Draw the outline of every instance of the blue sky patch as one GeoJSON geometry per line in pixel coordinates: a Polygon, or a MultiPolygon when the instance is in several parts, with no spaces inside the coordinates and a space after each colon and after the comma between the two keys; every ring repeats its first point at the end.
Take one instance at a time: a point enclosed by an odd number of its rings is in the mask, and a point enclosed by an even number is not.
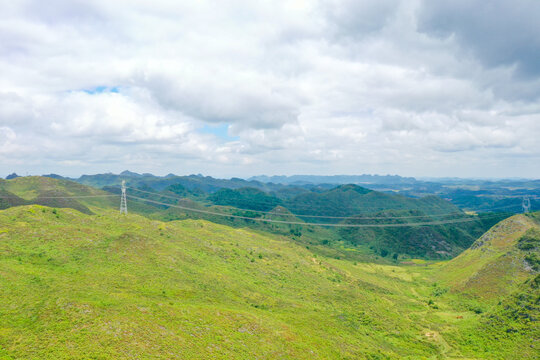
{"type": "Polygon", "coordinates": [[[208,134],[212,134],[223,140],[228,141],[234,141],[239,140],[239,136],[230,136],[228,133],[229,124],[224,124],[212,125],[206,124],[201,128],[200,127],[199,132],[208,134]]]}
{"type": "Polygon", "coordinates": [[[119,87],[98,86],[93,88],[87,89],[82,89],[83,92],[90,94],[112,93],[119,93],[119,87]]]}

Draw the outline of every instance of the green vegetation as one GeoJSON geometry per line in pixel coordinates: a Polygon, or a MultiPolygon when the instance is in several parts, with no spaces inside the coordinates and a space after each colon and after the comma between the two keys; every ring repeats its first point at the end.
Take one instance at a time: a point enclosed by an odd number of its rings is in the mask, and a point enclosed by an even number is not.
{"type": "Polygon", "coordinates": [[[530,256],[537,258],[540,252],[538,245],[539,224],[534,220],[540,213],[531,216],[519,215],[500,222],[475,242],[471,247],[456,258],[442,265],[434,276],[453,293],[461,296],[460,301],[469,309],[481,315],[477,321],[468,323],[461,330],[453,329],[448,335],[449,340],[461,346],[468,345],[463,354],[470,357],[493,358],[492,354],[497,354],[501,347],[513,348],[518,344],[523,348],[521,355],[506,354],[504,358],[537,358],[540,353],[536,340],[540,337],[540,276],[537,270],[527,261],[530,256]],[[478,340],[478,334],[483,334],[484,340],[478,340]]]}
{"type": "Polygon", "coordinates": [[[518,244],[518,248],[526,252],[524,260],[532,269],[536,271],[540,271],[540,229],[536,228],[531,228],[519,239],[518,244]]]}
{"type": "Polygon", "coordinates": [[[271,196],[260,190],[253,188],[243,188],[236,190],[226,189],[222,189],[208,196],[208,200],[217,205],[222,205],[233,206],[238,208],[262,211],[270,211],[282,203],[278,198],[271,196]]]}
{"type": "MultiPolygon", "coordinates": [[[[354,185],[343,185],[332,189],[308,192],[286,199],[282,199],[254,188],[222,189],[206,197],[207,205],[229,206],[229,208],[215,207],[211,209],[233,215],[276,220],[315,223],[338,223],[342,222],[356,224],[407,223],[459,219],[468,217],[452,204],[434,196],[417,199],[396,195],[383,194],[354,185]],[[342,219],[343,216],[366,216],[370,219],[342,219]],[[263,214],[256,211],[272,212],[272,214],[263,214]],[[301,215],[292,218],[291,212],[301,215]]],[[[164,212],[160,209],[149,216],[161,220],[177,220],[189,218],[203,219],[236,227],[247,227],[277,234],[291,234],[293,239],[301,243],[329,247],[347,257],[339,248],[344,246],[351,249],[356,249],[364,258],[366,253],[384,258],[390,253],[393,259],[400,256],[405,258],[418,257],[432,259],[441,259],[453,257],[468,247],[477,238],[498,221],[506,217],[506,213],[500,216],[484,215],[474,217],[472,221],[456,224],[425,227],[415,226],[404,228],[338,228],[314,229],[308,226],[287,226],[192,213],[170,209],[164,212]]],[[[167,197],[171,191],[162,192],[163,198],[134,190],[137,196],[172,204],[176,201],[167,197]]],[[[185,196],[184,206],[201,208],[201,206],[189,201],[197,198],[192,194],[186,193],[182,185],[185,196]]],[[[198,200],[202,198],[199,193],[198,200]]]]}
{"type": "Polygon", "coordinates": [[[8,201],[14,201],[17,203],[10,206],[30,204],[38,204],[52,207],[67,208],[72,208],[87,214],[92,213],[90,207],[109,207],[113,204],[107,197],[109,193],[66,180],[60,180],[44,177],[31,176],[33,177],[19,177],[9,180],[4,180],[0,179],[0,191],[6,196],[8,201]],[[85,197],[83,200],[70,197],[79,196],[85,197]]]}
{"type": "MultiPolygon", "coordinates": [[[[154,176],[122,173],[133,181],[138,181],[139,188],[127,191],[138,197],[167,204],[252,218],[299,222],[337,223],[341,222],[357,224],[404,223],[457,219],[468,217],[452,204],[432,195],[418,199],[372,191],[356,185],[343,185],[329,190],[322,188],[301,191],[298,195],[293,188],[289,197],[279,198],[275,192],[269,193],[250,187],[224,189],[208,194],[190,182],[221,186],[225,181],[197,176],[188,177],[190,184],[174,183],[175,176],[160,178],[154,176]],[[143,179],[154,179],[150,183],[155,187],[157,181],[166,181],[168,185],[156,195],[156,190],[145,183],[143,179]],[[334,216],[366,216],[371,219],[341,219],[334,216]],[[293,217],[289,209],[306,216],[293,217]],[[329,218],[311,217],[307,215],[326,216],[329,218]],[[270,215],[257,211],[272,211],[270,215]]],[[[303,225],[290,225],[260,222],[198,213],[135,200],[129,203],[129,211],[164,221],[188,219],[203,219],[237,228],[248,227],[252,229],[287,236],[292,240],[304,246],[313,246],[313,251],[323,255],[361,261],[368,260],[391,263],[404,258],[447,259],[457,255],[494,224],[505,216],[482,215],[471,217],[471,221],[455,224],[424,227],[416,226],[397,228],[325,228],[303,225]]],[[[20,177],[8,181],[0,180],[0,208],[31,204],[37,204],[60,208],[72,208],[88,214],[118,207],[118,199],[106,195],[119,194],[119,188],[107,186],[101,191],[69,180],[45,177],[20,177]],[[70,198],[70,196],[84,196],[81,198],[70,198]]],[[[107,174],[89,177],[106,181],[121,181],[118,175],[107,174]]],[[[240,179],[232,179],[229,184],[241,185],[248,182],[240,179]]]]}
{"type": "Polygon", "coordinates": [[[60,209],[31,205],[14,207],[0,212],[0,357],[8,359],[23,358],[64,358],[269,359],[463,359],[534,359],[538,354],[538,275],[521,259],[534,248],[520,245],[531,241],[522,239],[529,229],[538,229],[538,223],[527,216],[516,216],[502,222],[476,242],[474,247],[450,262],[431,264],[419,261],[409,266],[400,266],[358,262],[322,255],[283,236],[230,227],[199,220],[161,222],[133,214],[122,216],[115,211],[92,209],[94,216],[71,209],[60,209]],[[506,265],[508,255],[515,261],[512,285],[495,269],[506,265]],[[498,279],[502,282],[494,295],[490,290],[498,279]]]}
{"type": "Polygon", "coordinates": [[[186,189],[190,191],[201,191],[205,193],[212,193],[223,188],[236,189],[246,187],[254,187],[266,191],[276,190],[284,188],[284,186],[278,185],[267,185],[257,181],[247,181],[239,178],[225,179],[216,179],[209,176],[205,177],[201,175],[179,176],[171,174],[163,177],[155,176],[151,174],[139,174],[128,171],[125,171],[118,175],[107,173],[109,174],[84,175],[77,179],[70,179],[78,182],[84,185],[101,188],[105,186],[119,186],[123,179],[133,187],[149,187],[155,190],[162,190],[172,185],[180,184],[186,189]]]}
{"type": "Polygon", "coordinates": [[[539,227],[537,223],[527,216],[522,215],[509,218],[497,224],[476,241],[472,246],[457,257],[443,266],[439,279],[449,285],[454,289],[484,298],[487,301],[495,302],[516,290],[530,275],[532,270],[528,265],[525,258],[532,253],[538,254],[538,248],[534,249],[523,244],[530,244],[530,234],[537,234],[539,227]]]}
{"type": "MultiPolygon", "coordinates": [[[[0,209],[5,209],[14,206],[37,204],[50,207],[63,208],[71,208],[87,214],[91,214],[102,211],[104,209],[115,209],[119,206],[119,201],[117,197],[111,196],[111,192],[100,190],[77,183],[69,180],[49,178],[49,177],[30,176],[26,177],[19,177],[9,180],[0,179],[0,209]]],[[[130,206],[131,210],[143,214],[148,214],[156,211],[156,207],[134,202],[130,206]]]]}
{"type": "Polygon", "coordinates": [[[196,188],[191,190],[189,190],[179,183],[168,186],[165,190],[165,192],[168,193],[173,194],[177,196],[187,197],[200,198],[205,196],[206,195],[203,191],[196,188]]]}
{"type": "MultiPolygon", "coordinates": [[[[513,213],[522,211],[521,202],[523,196],[530,196],[531,209],[536,210],[540,209],[540,200],[536,200],[540,194],[540,180],[532,180],[522,179],[490,181],[484,180],[441,178],[435,181],[422,181],[412,178],[393,176],[362,175],[358,176],[301,176],[297,175],[289,177],[279,176],[256,176],[246,180],[237,178],[225,179],[216,179],[209,176],[196,175],[178,176],[171,174],[162,177],[149,174],[139,174],[127,171],[117,175],[110,173],[106,174],[84,175],[77,179],[69,179],[53,174],[43,176],[59,179],[66,179],[76,181],[82,184],[99,188],[117,186],[124,180],[133,187],[148,187],[156,191],[165,190],[168,186],[179,184],[189,192],[193,191],[205,194],[210,194],[222,189],[237,189],[249,187],[261,190],[282,200],[290,200],[299,195],[303,194],[323,192],[344,184],[360,184],[370,189],[392,194],[398,194],[416,198],[422,198],[432,195],[448,200],[453,204],[467,211],[475,211],[480,210],[484,212],[494,209],[503,209],[513,213]]],[[[193,194],[185,194],[189,197],[193,194]]]]}
{"type": "MultiPolygon", "coordinates": [[[[338,233],[343,240],[356,245],[367,245],[377,253],[384,257],[391,253],[407,257],[434,259],[446,259],[456,256],[469,246],[490,227],[507,216],[505,213],[499,216],[487,215],[476,216],[476,221],[442,225],[401,227],[397,228],[390,227],[382,228],[339,228],[338,233]]],[[[378,219],[371,219],[369,223],[397,224],[444,220],[463,219],[464,215],[446,216],[442,218],[434,216],[429,216],[423,211],[385,211],[378,213],[378,219]]],[[[350,219],[346,223],[357,224],[367,223],[366,221],[350,219]]]]}

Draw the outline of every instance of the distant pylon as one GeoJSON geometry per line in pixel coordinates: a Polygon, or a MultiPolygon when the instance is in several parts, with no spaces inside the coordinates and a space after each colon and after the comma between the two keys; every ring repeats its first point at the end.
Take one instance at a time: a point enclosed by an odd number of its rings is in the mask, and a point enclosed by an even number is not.
{"type": "Polygon", "coordinates": [[[129,213],[128,212],[127,208],[126,189],[125,184],[125,180],[123,180],[122,183],[121,191],[122,191],[121,197],[120,210],[120,214],[124,213],[125,214],[129,213]]]}
{"type": "Polygon", "coordinates": [[[523,211],[524,213],[528,213],[530,210],[531,205],[530,200],[528,197],[524,197],[522,203],[523,211]]]}

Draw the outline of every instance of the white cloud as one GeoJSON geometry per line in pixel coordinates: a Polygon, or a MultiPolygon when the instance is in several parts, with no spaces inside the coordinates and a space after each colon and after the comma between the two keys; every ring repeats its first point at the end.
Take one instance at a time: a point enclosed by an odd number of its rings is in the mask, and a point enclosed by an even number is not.
{"type": "Polygon", "coordinates": [[[524,0],[487,11],[484,2],[439,3],[401,0],[367,1],[332,0],[280,2],[196,1],[30,1],[1,3],[0,13],[0,172],[61,172],[72,176],[85,172],[132,170],[241,176],[262,173],[400,173],[404,175],[540,176],[538,166],[530,166],[540,159],[537,141],[540,131],[540,76],[531,60],[539,50],[537,36],[538,7],[524,0]],[[209,134],[201,130],[206,125],[225,125],[229,135],[209,134]],[[515,173],[517,164],[523,165],[519,174],[515,173]],[[510,42],[516,51],[507,53],[510,42]]]}

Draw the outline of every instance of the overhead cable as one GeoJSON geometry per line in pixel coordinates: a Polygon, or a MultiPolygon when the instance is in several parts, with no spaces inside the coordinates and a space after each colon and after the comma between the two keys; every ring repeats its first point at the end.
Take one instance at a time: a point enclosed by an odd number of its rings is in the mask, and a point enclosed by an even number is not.
{"type": "MultiPolygon", "coordinates": [[[[351,216],[342,216],[320,215],[299,214],[291,213],[280,213],[273,210],[271,211],[265,211],[240,208],[230,206],[234,210],[239,210],[252,212],[266,214],[283,216],[311,218],[334,219],[401,219],[416,218],[439,217],[466,215],[464,212],[456,212],[439,214],[423,215],[397,216],[366,217],[357,215],[351,216]]],[[[184,200],[181,198],[172,196],[129,187],[128,189],[157,196],[178,200],[184,200]]],[[[377,209],[380,211],[399,211],[408,210],[410,209],[377,209]]],[[[501,207],[499,208],[514,207],[517,205],[512,205],[510,206],[501,207]]],[[[229,206],[218,205],[219,206],[227,207],[229,206]]]]}
{"type": "Polygon", "coordinates": [[[294,225],[314,226],[335,227],[368,228],[401,227],[424,226],[430,226],[477,221],[479,220],[476,218],[468,218],[449,220],[434,221],[428,222],[409,223],[387,224],[355,224],[333,223],[310,223],[295,221],[287,221],[259,218],[255,218],[244,216],[220,213],[212,211],[191,208],[183,206],[169,204],[162,202],[142,198],[131,195],[127,195],[127,197],[138,200],[160,205],[163,205],[188,211],[224,217],[255,221],[257,222],[276,223],[294,225]]]}

